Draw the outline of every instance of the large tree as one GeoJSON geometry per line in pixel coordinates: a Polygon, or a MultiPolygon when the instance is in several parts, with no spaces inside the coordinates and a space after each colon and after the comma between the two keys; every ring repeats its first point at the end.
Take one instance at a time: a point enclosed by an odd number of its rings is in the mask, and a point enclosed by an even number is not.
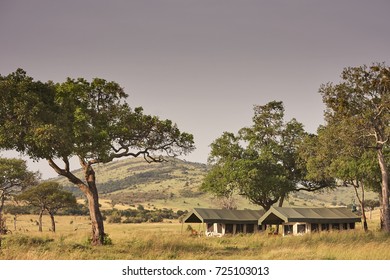
{"type": "Polygon", "coordinates": [[[42,216],[45,211],[50,215],[51,221],[51,229],[54,233],[56,230],[54,215],[61,209],[68,208],[73,208],[77,207],[76,197],[70,192],[63,190],[59,183],[47,181],[40,184],[34,187],[29,188],[24,191],[20,194],[16,196],[16,200],[25,202],[30,205],[39,208],[39,231],[42,232],[42,216]]]}
{"type": "Polygon", "coordinates": [[[229,196],[236,191],[247,198],[253,203],[261,206],[265,209],[269,209],[272,205],[279,201],[279,205],[282,205],[284,198],[291,192],[302,190],[312,191],[324,187],[317,184],[310,184],[305,179],[306,170],[299,157],[298,148],[306,134],[302,124],[293,119],[288,122],[284,121],[284,107],[282,102],[272,101],[265,105],[254,107],[253,126],[243,128],[236,134],[226,132],[212,143],[209,161],[212,167],[205,179],[202,188],[218,196],[229,196]]]}
{"type": "Polygon", "coordinates": [[[6,76],[0,76],[0,147],[19,151],[35,159],[46,159],[51,167],[60,175],[65,177],[86,195],[92,224],[92,244],[103,244],[105,234],[102,216],[99,208],[98,195],[95,172],[93,166],[100,163],[106,163],[118,158],[143,156],[148,162],[160,162],[164,160],[164,156],[176,156],[194,150],[193,135],[180,131],[171,120],[160,120],[158,117],[144,114],[141,107],[133,109],[125,102],[128,96],[116,82],[109,82],[103,79],[96,78],[89,82],[83,78],[73,79],[68,78],[65,82],[59,83],[34,81],[31,77],[27,76],[25,71],[19,70],[6,76]],[[84,177],[79,179],[72,171],[70,160],[73,156],[78,158],[84,177]]]}
{"type": "Polygon", "coordinates": [[[321,86],[320,91],[327,109],[325,113],[325,118],[327,122],[333,125],[338,123],[342,124],[337,139],[343,142],[345,147],[355,148],[358,146],[367,150],[371,149],[375,150],[378,165],[381,173],[381,199],[383,226],[385,231],[390,232],[389,183],[388,185],[389,178],[388,163],[386,159],[386,154],[389,150],[390,126],[390,68],[383,64],[374,64],[370,66],[350,67],[344,69],[341,76],[342,80],[339,84],[328,83],[321,86]]]}

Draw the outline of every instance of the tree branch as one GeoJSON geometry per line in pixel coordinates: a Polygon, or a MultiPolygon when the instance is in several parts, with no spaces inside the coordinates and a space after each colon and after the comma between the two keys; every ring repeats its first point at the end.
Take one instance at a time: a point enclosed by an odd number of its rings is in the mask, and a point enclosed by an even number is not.
{"type": "Polygon", "coordinates": [[[65,169],[60,168],[53,160],[52,158],[48,158],[47,160],[50,166],[53,168],[56,173],[67,178],[70,182],[76,185],[83,191],[85,191],[86,186],[82,180],[81,180],[72,173],[71,172],[66,170],[68,168],[69,170],[69,163],[67,159],[65,162],[65,166],[66,165],[65,169]],[[68,166],[66,163],[66,162],[68,162],[68,166]]]}

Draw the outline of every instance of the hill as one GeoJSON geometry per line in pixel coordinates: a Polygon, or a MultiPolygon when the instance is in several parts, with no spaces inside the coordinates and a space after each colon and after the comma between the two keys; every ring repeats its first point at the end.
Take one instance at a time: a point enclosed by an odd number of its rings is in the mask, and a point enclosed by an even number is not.
{"type": "MultiPolygon", "coordinates": [[[[148,209],[159,208],[170,208],[176,210],[189,210],[195,207],[216,208],[220,207],[218,201],[211,195],[198,190],[204,177],[207,173],[209,167],[205,164],[189,162],[177,159],[172,159],[167,162],[150,164],[139,158],[129,158],[95,166],[97,181],[102,209],[108,209],[113,208],[124,209],[141,205],[148,209]]],[[[286,206],[346,206],[356,200],[354,190],[350,188],[343,187],[335,190],[312,193],[302,192],[291,194],[284,204],[286,206]]],[[[63,185],[82,199],[84,199],[81,192],[64,178],[59,177],[52,179],[63,185]]],[[[259,209],[259,207],[248,202],[244,197],[236,196],[236,203],[239,208],[259,209]]],[[[377,199],[377,195],[372,192],[366,192],[366,199],[377,199]]],[[[80,170],[74,172],[78,176],[82,176],[80,170]]]]}

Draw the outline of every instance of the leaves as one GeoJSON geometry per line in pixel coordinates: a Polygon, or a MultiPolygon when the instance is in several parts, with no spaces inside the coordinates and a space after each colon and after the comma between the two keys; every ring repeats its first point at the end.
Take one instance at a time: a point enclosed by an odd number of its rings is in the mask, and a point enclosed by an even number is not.
{"type": "Polygon", "coordinates": [[[341,75],[342,81],[338,84],[329,83],[322,85],[319,91],[327,108],[325,113],[326,125],[320,128],[317,136],[306,140],[306,151],[302,151],[302,155],[307,161],[308,179],[334,181],[338,180],[350,185],[363,185],[380,193],[381,184],[385,187],[385,180],[381,180],[381,174],[387,174],[386,164],[378,164],[378,156],[384,155],[383,162],[388,162],[389,158],[390,118],[390,70],[383,64],[373,64],[372,66],[350,67],[345,68],[341,75]]]}
{"type": "Polygon", "coordinates": [[[253,126],[242,128],[237,135],[229,132],[225,132],[211,144],[211,150],[209,161],[213,166],[204,181],[202,188],[220,197],[222,196],[229,197],[236,191],[245,196],[252,202],[267,209],[282,197],[286,196],[289,192],[294,191],[297,183],[301,179],[303,170],[299,165],[297,149],[305,134],[302,125],[294,119],[288,122],[284,122],[284,108],[282,102],[272,101],[264,106],[254,106],[253,126]]]}
{"type": "Polygon", "coordinates": [[[56,84],[51,82],[43,83],[27,76],[25,71],[20,69],[4,77],[0,76],[0,121],[2,125],[0,129],[0,148],[13,149],[26,154],[35,159],[63,159],[67,165],[71,156],[77,156],[87,163],[107,162],[125,156],[143,156],[149,160],[160,160],[159,154],[174,156],[190,152],[195,148],[192,135],[179,130],[176,125],[169,120],[160,120],[157,116],[144,115],[142,107],[131,109],[126,102],[127,95],[117,83],[99,78],[95,78],[90,82],[82,78],[74,79],[68,78],[65,82],[56,84]]]}
{"type": "Polygon", "coordinates": [[[29,186],[36,184],[40,174],[34,172],[28,171],[27,166],[25,161],[20,159],[16,159],[0,158],[0,195],[3,196],[9,195],[17,192],[29,186]]]}
{"type": "Polygon", "coordinates": [[[24,201],[33,206],[38,207],[43,210],[47,210],[49,213],[54,214],[59,210],[65,208],[77,207],[77,203],[75,198],[72,193],[62,190],[62,187],[58,183],[54,182],[44,182],[36,186],[29,188],[15,198],[20,201],[24,201]]]}

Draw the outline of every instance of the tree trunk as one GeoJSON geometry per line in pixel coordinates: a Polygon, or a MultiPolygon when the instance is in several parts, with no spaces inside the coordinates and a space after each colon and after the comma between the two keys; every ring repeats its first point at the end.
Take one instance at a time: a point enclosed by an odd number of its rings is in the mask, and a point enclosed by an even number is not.
{"type": "Polygon", "coordinates": [[[54,217],[54,214],[51,212],[49,212],[49,216],[50,214],[52,228],[51,229],[54,234],[56,230],[56,229],[54,217]]]}
{"type": "Polygon", "coordinates": [[[280,198],[279,202],[278,207],[282,207],[284,202],[285,196],[285,194],[283,194],[280,198]]]}
{"type": "Polygon", "coordinates": [[[92,229],[92,245],[104,245],[104,239],[105,235],[104,230],[103,218],[101,214],[99,204],[98,191],[96,186],[96,182],[95,173],[91,165],[84,165],[84,173],[88,186],[85,190],[85,194],[87,198],[91,221],[92,229]]]}
{"type": "Polygon", "coordinates": [[[380,220],[380,230],[383,230],[383,205],[382,207],[383,203],[382,195],[381,191],[378,196],[379,202],[380,206],[379,204],[380,220]]]}
{"type": "Polygon", "coordinates": [[[383,228],[386,232],[390,232],[390,221],[389,196],[388,175],[388,171],[381,147],[377,149],[377,154],[380,168],[382,177],[382,200],[383,222],[383,228]]]}
{"type": "MultiPolygon", "coordinates": [[[[364,187],[363,183],[359,183],[358,179],[356,182],[357,183],[351,183],[354,189],[357,200],[358,199],[361,209],[362,213],[363,227],[364,231],[368,231],[368,227],[366,215],[365,210],[365,202],[364,204],[365,198],[364,187]],[[360,185],[362,194],[362,197],[360,198],[358,190],[359,185],[360,185]]],[[[344,184],[347,185],[347,183],[344,184]]]]}
{"type": "Polygon", "coordinates": [[[364,201],[361,202],[362,211],[363,227],[364,231],[366,232],[368,231],[368,227],[366,215],[364,205],[364,201]]]}
{"type": "Polygon", "coordinates": [[[366,233],[368,231],[368,227],[366,215],[365,206],[365,197],[364,186],[365,185],[361,184],[362,198],[360,203],[361,205],[362,212],[363,224],[363,228],[366,233]]]}
{"type": "Polygon", "coordinates": [[[5,197],[3,193],[2,193],[0,197],[0,236],[2,233],[4,229],[5,232],[5,225],[3,219],[3,206],[4,208],[5,197]]]}
{"type": "Polygon", "coordinates": [[[72,183],[79,187],[86,197],[88,202],[88,206],[90,214],[92,229],[92,239],[91,241],[92,245],[103,245],[105,236],[103,220],[99,207],[99,203],[98,192],[96,186],[95,177],[95,173],[91,165],[83,160],[80,156],[79,160],[84,172],[84,174],[87,184],[86,184],[69,171],[69,162],[66,158],[62,158],[65,164],[65,168],[61,169],[52,159],[48,158],[49,165],[60,175],[65,177],[72,183]]]}
{"type": "Polygon", "coordinates": [[[3,191],[0,197],[0,250],[2,246],[2,235],[3,229],[5,232],[5,225],[3,225],[3,209],[5,198],[3,191]]]}
{"type": "Polygon", "coordinates": [[[14,224],[14,231],[18,230],[17,229],[17,214],[14,214],[14,220],[13,218],[14,224]]]}
{"type": "Polygon", "coordinates": [[[39,232],[42,232],[42,221],[43,211],[45,210],[40,210],[38,222],[38,228],[39,232]]]}
{"type": "Polygon", "coordinates": [[[90,214],[92,229],[92,245],[103,245],[104,241],[104,235],[105,237],[103,219],[99,208],[98,195],[98,193],[96,187],[91,189],[86,193],[85,194],[87,197],[88,202],[88,206],[90,214]]]}

